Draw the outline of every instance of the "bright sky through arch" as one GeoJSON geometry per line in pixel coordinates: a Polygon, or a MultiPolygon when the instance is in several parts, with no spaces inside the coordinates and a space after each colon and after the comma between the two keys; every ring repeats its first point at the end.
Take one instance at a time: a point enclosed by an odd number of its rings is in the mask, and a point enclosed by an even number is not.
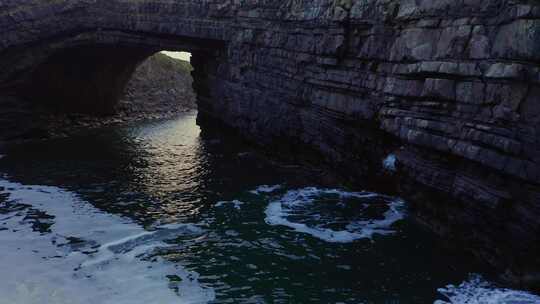
{"type": "Polygon", "coordinates": [[[190,62],[191,54],[192,53],[186,52],[179,52],[165,51],[160,52],[162,53],[173,58],[182,60],[190,62]]]}

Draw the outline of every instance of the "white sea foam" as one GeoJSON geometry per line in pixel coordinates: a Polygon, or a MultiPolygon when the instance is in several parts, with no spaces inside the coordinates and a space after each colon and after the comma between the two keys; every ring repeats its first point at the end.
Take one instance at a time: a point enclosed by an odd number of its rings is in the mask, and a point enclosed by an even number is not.
{"type": "Polygon", "coordinates": [[[383,161],[383,168],[389,171],[396,171],[397,169],[396,165],[397,159],[395,154],[389,154],[383,161]]]}
{"type": "Polygon", "coordinates": [[[384,235],[394,233],[390,226],[396,222],[404,218],[404,202],[396,198],[392,198],[369,192],[347,192],[336,189],[322,189],[311,187],[295,190],[290,190],[277,200],[270,202],[265,212],[266,216],[265,221],[271,225],[282,225],[293,229],[298,232],[309,234],[324,241],[342,243],[350,242],[361,239],[370,238],[376,234],[384,235]],[[325,223],[313,224],[308,224],[304,222],[296,222],[290,219],[291,216],[303,215],[309,218],[310,222],[316,222],[323,218],[321,214],[311,213],[314,205],[317,204],[317,199],[326,195],[338,195],[340,203],[335,206],[344,205],[343,199],[357,199],[363,201],[364,207],[369,207],[369,202],[375,198],[379,198],[384,199],[387,205],[387,210],[382,214],[382,218],[372,219],[363,219],[353,220],[347,223],[343,230],[337,230],[325,227],[325,223]]]}
{"type": "Polygon", "coordinates": [[[472,275],[470,279],[457,286],[453,285],[449,285],[444,288],[438,289],[438,292],[444,296],[448,300],[438,300],[433,304],[536,304],[540,303],[540,296],[539,296],[523,291],[499,288],[488,282],[478,275],[472,275]]]}
{"type": "Polygon", "coordinates": [[[242,205],[245,204],[245,203],[238,200],[234,200],[232,201],[220,201],[215,204],[215,207],[222,207],[228,204],[232,204],[235,209],[240,210],[242,205]]]}
{"type": "Polygon", "coordinates": [[[255,190],[250,191],[251,193],[256,194],[271,193],[278,190],[282,188],[282,185],[260,185],[262,186],[258,186],[255,190]]]}
{"type": "Polygon", "coordinates": [[[198,275],[152,254],[157,249],[169,246],[164,241],[178,236],[202,233],[201,228],[188,224],[161,225],[148,232],[128,219],[102,212],[68,191],[56,187],[40,186],[27,186],[0,178],[0,189],[5,189],[1,192],[9,195],[9,204],[21,203],[31,207],[0,215],[0,238],[0,295],[0,304],[69,303],[79,304],[102,303],[108,304],[139,303],[206,303],[214,299],[214,290],[200,286],[197,280],[198,275]],[[38,210],[54,218],[45,222],[52,223],[48,232],[34,231],[28,217],[32,210],[38,210]],[[174,276],[175,280],[169,280],[167,276],[174,276]]]}

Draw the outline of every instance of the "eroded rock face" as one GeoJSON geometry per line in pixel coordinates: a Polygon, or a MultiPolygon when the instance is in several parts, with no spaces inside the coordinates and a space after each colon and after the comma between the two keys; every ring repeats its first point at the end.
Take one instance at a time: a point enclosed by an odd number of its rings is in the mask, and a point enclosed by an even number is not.
{"type": "Polygon", "coordinates": [[[88,45],[114,45],[193,51],[194,77],[201,117],[217,119],[259,142],[267,144],[289,143],[318,152],[345,174],[360,178],[374,175],[382,169],[382,160],[390,153],[396,153],[400,190],[413,203],[419,218],[439,233],[459,240],[480,257],[518,282],[540,285],[540,52],[540,4],[534,1],[516,0],[259,0],[248,1],[208,0],[202,1],[100,0],[70,1],[6,0],[0,7],[0,88],[13,90],[25,83],[35,67],[63,49],[88,45]]]}

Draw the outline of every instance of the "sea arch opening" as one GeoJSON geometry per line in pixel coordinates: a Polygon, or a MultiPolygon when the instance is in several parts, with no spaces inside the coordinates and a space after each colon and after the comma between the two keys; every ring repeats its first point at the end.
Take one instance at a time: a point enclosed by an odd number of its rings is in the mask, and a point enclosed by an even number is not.
{"type": "Polygon", "coordinates": [[[10,55],[11,67],[17,67],[17,70],[7,70],[3,77],[10,77],[3,82],[8,86],[2,90],[34,104],[49,107],[54,111],[80,113],[104,116],[114,114],[117,103],[125,92],[126,85],[139,65],[151,56],[161,53],[178,57],[184,60],[189,60],[192,66],[193,88],[198,97],[208,98],[211,94],[212,82],[220,67],[226,65],[225,43],[222,41],[184,37],[157,36],[141,34],[131,34],[111,32],[107,37],[103,32],[97,33],[78,34],[77,36],[57,41],[13,51],[10,55]]]}

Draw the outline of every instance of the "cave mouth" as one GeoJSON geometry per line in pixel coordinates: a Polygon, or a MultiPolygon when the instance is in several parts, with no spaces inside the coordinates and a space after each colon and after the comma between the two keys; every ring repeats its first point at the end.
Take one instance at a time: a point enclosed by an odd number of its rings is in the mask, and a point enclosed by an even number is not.
{"type": "Polygon", "coordinates": [[[180,51],[159,51],[150,48],[105,46],[85,46],[61,50],[48,58],[34,69],[20,94],[33,104],[61,113],[77,113],[98,116],[108,116],[116,114],[121,109],[125,110],[127,105],[123,97],[129,97],[127,102],[132,103],[137,112],[144,112],[145,108],[144,102],[148,102],[147,110],[157,109],[160,102],[159,98],[166,100],[159,110],[164,111],[163,107],[167,106],[176,111],[175,97],[179,107],[186,107],[193,108],[195,96],[192,86],[194,82],[190,75],[193,68],[190,63],[192,53],[180,51]],[[144,90],[151,93],[145,95],[127,85],[137,86],[139,91],[144,90]],[[155,92],[165,91],[161,96],[155,92]]]}
{"type": "Polygon", "coordinates": [[[186,111],[197,110],[199,114],[209,107],[205,106],[215,96],[220,96],[220,88],[217,84],[220,67],[227,66],[225,45],[221,41],[193,39],[184,37],[147,36],[142,40],[127,39],[111,42],[81,41],[77,40],[53,44],[45,44],[10,53],[10,68],[2,75],[5,80],[0,97],[2,119],[0,123],[0,142],[33,139],[42,139],[68,135],[87,129],[114,123],[130,122],[137,120],[169,118],[186,111]],[[174,69],[159,73],[165,69],[156,69],[149,62],[156,62],[156,57],[160,57],[165,64],[158,66],[183,66],[181,73],[174,73],[174,69]]]}
{"type": "Polygon", "coordinates": [[[114,114],[116,104],[120,98],[127,83],[138,65],[157,51],[153,49],[111,46],[85,46],[61,50],[51,56],[34,69],[20,94],[33,103],[45,106],[61,112],[70,112],[100,115],[109,115],[114,114]]]}
{"type": "Polygon", "coordinates": [[[126,47],[109,45],[86,45],[76,47],[60,49],[43,57],[40,61],[20,74],[17,85],[0,93],[0,143],[13,141],[54,138],[77,133],[77,132],[110,124],[126,123],[140,120],[170,118],[187,111],[197,110],[198,98],[194,88],[193,66],[188,61],[192,53],[174,51],[175,47],[166,55],[162,50],[143,46],[126,47]]]}

